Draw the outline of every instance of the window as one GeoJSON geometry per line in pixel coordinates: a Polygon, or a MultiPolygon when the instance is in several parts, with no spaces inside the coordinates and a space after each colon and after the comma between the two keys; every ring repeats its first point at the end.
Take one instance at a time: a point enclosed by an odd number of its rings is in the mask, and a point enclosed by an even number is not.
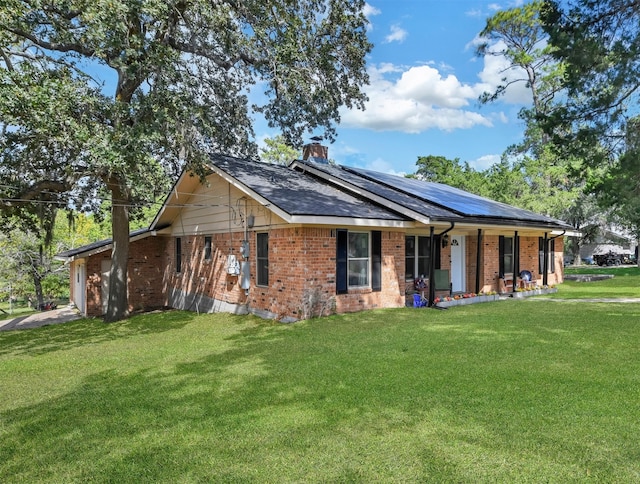
{"type": "Polygon", "coordinates": [[[430,271],[430,250],[431,248],[430,237],[422,236],[405,236],[405,280],[412,281],[421,276],[429,277],[430,271]]]}
{"type": "Polygon", "coordinates": [[[268,252],[268,233],[257,233],[257,268],[256,281],[258,286],[269,286],[269,275],[268,252]]]}
{"type": "Polygon", "coordinates": [[[348,286],[369,286],[369,234],[365,233],[349,232],[348,237],[348,286]]]}
{"type": "Polygon", "coordinates": [[[506,274],[513,274],[514,270],[514,238],[510,237],[500,236],[499,241],[499,266],[500,275],[503,276],[506,274]]]}
{"type": "Polygon", "coordinates": [[[204,241],[204,259],[207,260],[211,260],[212,258],[212,237],[210,236],[205,236],[204,241]]]}
{"type": "MultiPolygon", "coordinates": [[[[550,274],[555,272],[555,240],[551,239],[552,240],[547,239],[548,247],[547,270],[550,274]]],[[[544,238],[540,236],[539,241],[539,273],[542,274],[544,273],[544,238]]]]}
{"type": "Polygon", "coordinates": [[[182,247],[181,238],[177,237],[175,241],[175,259],[176,273],[181,273],[182,257],[182,247]]]}
{"type": "Polygon", "coordinates": [[[350,288],[370,287],[372,292],[382,291],[382,231],[360,232],[350,232],[345,229],[336,229],[336,294],[346,294],[350,288]]]}

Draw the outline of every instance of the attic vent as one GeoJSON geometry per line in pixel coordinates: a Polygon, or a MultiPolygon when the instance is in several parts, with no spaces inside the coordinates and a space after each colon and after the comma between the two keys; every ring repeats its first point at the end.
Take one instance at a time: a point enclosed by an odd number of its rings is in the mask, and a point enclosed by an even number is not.
{"type": "Polygon", "coordinates": [[[321,163],[328,164],[328,147],[320,144],[322,138],[318,137],[310,138],[312,142],[308,144],[303,147],[303,160],[317,163],[321,163]]]}

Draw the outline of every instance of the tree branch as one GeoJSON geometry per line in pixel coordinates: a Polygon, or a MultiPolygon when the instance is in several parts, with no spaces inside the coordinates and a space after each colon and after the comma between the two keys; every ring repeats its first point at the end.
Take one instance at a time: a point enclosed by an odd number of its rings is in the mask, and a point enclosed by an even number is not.
{"type": "Polygon", "coordinates": [[[90,57],[94,55],[95,50],[89,49],[78,43],[56,43],[48,42],[20,29],[16,29],[9,27],[5,27],[7,31],[11,32],[19,37],[30,41],[37,46],[43,49],[58,52],[75,52],[85,56],[90,57]]]}

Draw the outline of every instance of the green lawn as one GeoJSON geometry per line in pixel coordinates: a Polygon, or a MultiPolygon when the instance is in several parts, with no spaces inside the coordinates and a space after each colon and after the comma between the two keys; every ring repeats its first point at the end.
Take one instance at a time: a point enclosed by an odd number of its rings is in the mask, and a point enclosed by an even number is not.
{"type": "Polygon", "coordinates": [[[510,300],[439,310],[411,308],[365,312],[284,325],[249,317],[173,312],[143,315],[111,326],[89,319],[32,330],[0,332],[0,482],[177,482],[638,482],[640,478],[640,305],[510,300]]]}
{"type": "Polygon", "coordinates": [[[565,274],[610,274],[615,276],[611,279],[597,282],[598,283],[590,282],[566,281],[558,287],[558,292],[551,297],[564,299],[605,298],[640,298],[640,268],[631,266],[615,267],[583,266],[585,267],[569,267],[565,268],[565,274]]]}
{"type": "Polygon", "coordinates": [[[7,303],[2,303],[0,306],[0,320],[11,319],[20,316],[25,316],[32,313],[36,311],[32,308],[23,304],[19,305],[11,305],[11,306],[7,303]]]}

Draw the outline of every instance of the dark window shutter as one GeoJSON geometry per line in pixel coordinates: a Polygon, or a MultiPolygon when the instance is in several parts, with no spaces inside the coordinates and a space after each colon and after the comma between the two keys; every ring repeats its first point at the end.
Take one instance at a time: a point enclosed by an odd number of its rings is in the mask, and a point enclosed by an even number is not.
{"type": "Polygon", "coordinates": [[[338,229],[336,233],[336,239],[337,243],[336,250],[336,294],[345,294],[348,292],[347,281],[347,266],[348,234],[347,230],[342,229],[338,229]]]}
{"type": "Polygon", "coordinates": [[[182,238],[178,237],[175,240],[175,256],[176,273],[181,273],[182,271],[182,246],[181,239],[182,238]]]}
{"type": "Polygon", "coordinates": [[[505,245],[504,236],[499,236],[499,275],[500,277],[504,277],[504,269],[505,271],[504,263],[505,249],[505,245]]]}
{"type": "Polygon", "coordinates": [[[378,292],[376,291],[381,291],[381,281],[382,277],[381,256],[382,235],[381,231],[372,231],[372,290],[378,292]]]}
{"type": "Polygon", "coordinates": [[[513,265],[514,269],[514,274],[517,275],[520,273],[520,236],[516,235],[514,238],[514,261],[513,265]]]}

